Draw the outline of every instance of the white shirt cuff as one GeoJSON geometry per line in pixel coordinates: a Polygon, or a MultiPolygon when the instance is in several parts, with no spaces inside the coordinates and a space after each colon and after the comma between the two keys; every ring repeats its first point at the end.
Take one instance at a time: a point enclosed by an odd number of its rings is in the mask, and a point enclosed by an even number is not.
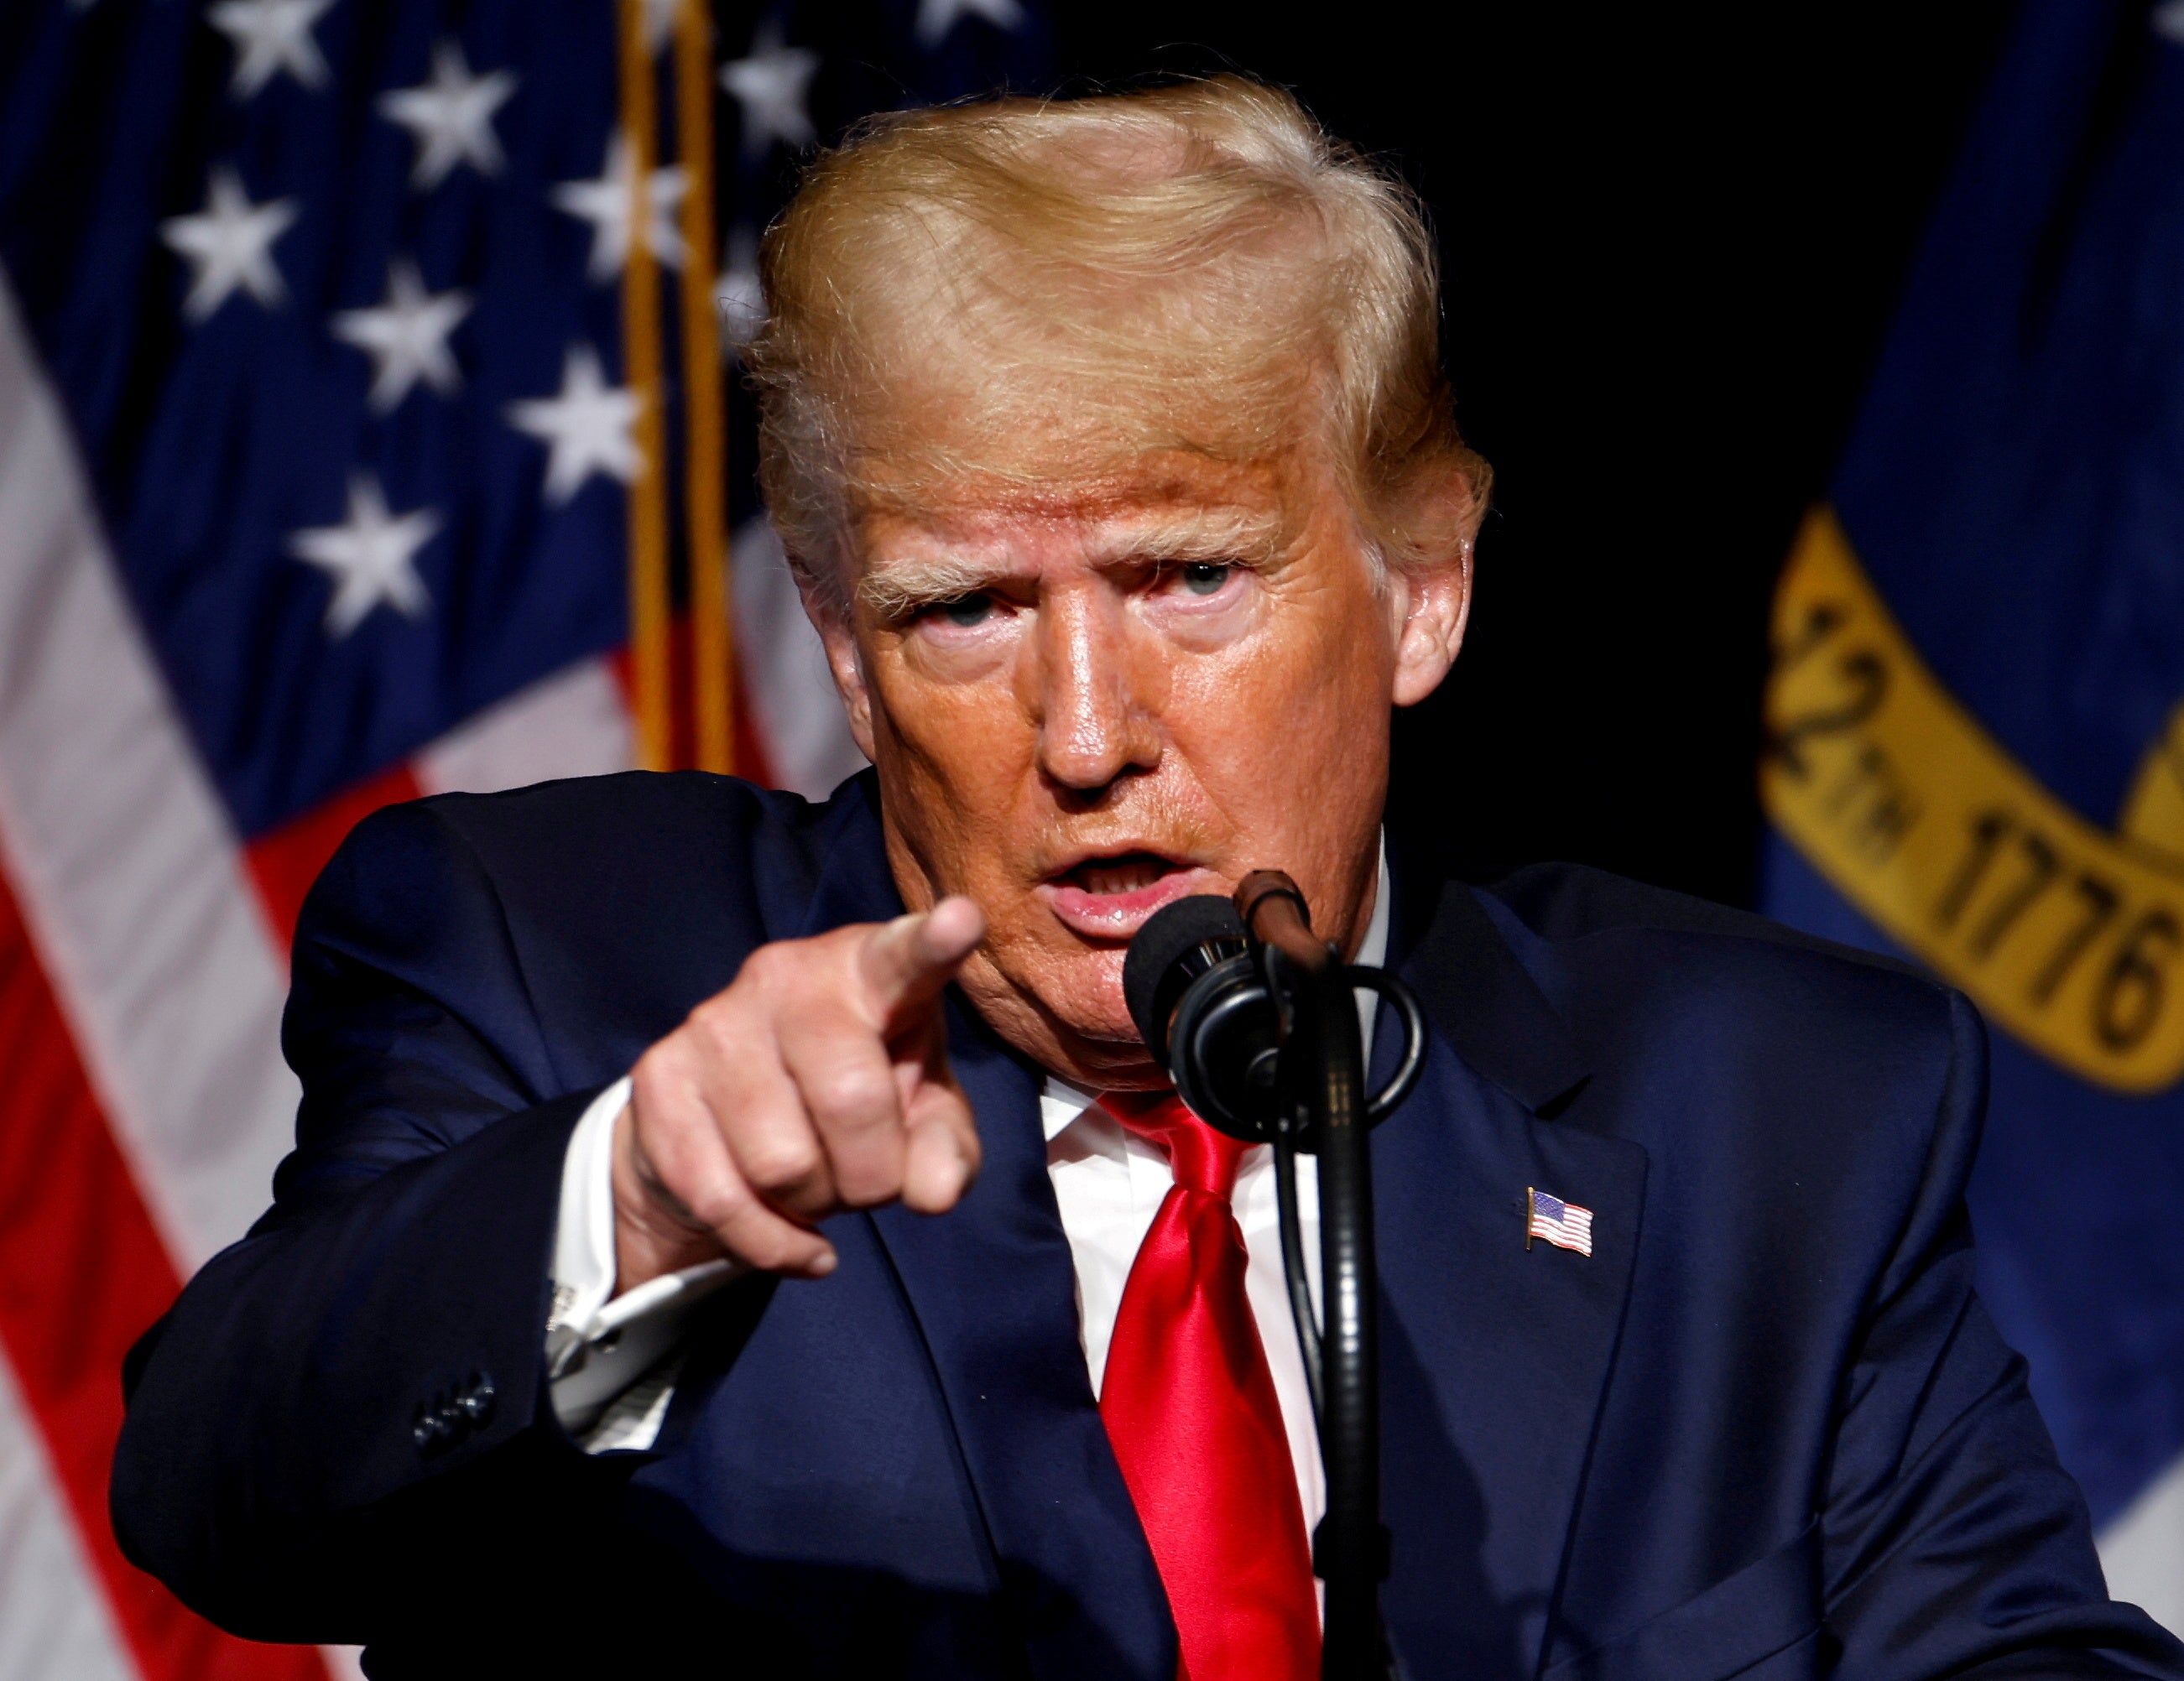
{"type": "Polygon", "coordinates": [[[626,1077],[601,1093],[578,1122],[565,1155],[551,1277],[552,1292],[545,1337],[550,1398],[558,1419],[588,1452],[650,1447],[671,1400],[681,1338],[691,1310],[744,1270],[723,1258],[651,1280],[617,1298],[613,1295],[617,1269],[612,1172],[616,1127],[629,1100],[630,1080],[626,1077]]]}

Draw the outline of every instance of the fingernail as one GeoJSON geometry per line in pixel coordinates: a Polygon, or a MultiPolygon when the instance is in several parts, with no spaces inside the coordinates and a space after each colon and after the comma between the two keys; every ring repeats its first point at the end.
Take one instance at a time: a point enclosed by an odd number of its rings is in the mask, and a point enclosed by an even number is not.
{"type": "Polygon", "coordinates": [[[810,1264],[808,1270],[810,1276],[816,1277],[823,1277],[832,1273],[838,1266],[838,1255],[830,1250],[821,1253],[810,1264]]]}

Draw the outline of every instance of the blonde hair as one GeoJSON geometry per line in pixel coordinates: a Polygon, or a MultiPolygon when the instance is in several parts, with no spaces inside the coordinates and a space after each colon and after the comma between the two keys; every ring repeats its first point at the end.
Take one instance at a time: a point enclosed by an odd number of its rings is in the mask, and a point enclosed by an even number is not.
{"type": "Polygon", "coordinates": [[[1439,357],[1437,268],[1431,234],[1407,188],[1320,129],[1289,93],[1238,77],[1223,76],[1139,92],[1056,100],[1006,98],[874,116],[815,164],[760,248],[768,318],[747,356],[761,399],[760,484],[799,578],[831,610],[844,604],[852,521],[860,515],[944,493],[1037,498],[1057,469],[1095,477],[1164,449],[1250,464],[1295,446],[1302,404],[1317,403],[1329,454],[1373,554],[1395,567],[1429,564],[1467,549],[1483,511],[1490,475],[1459,436],[1439,357]]]}

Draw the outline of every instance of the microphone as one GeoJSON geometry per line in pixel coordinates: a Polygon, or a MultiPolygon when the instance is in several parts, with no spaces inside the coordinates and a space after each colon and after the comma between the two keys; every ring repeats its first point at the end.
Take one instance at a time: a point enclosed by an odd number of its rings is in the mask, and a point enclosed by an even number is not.
{"type": "MultiPolygon", "coordinates": [[[[1123,977],[1126,1005],[1145,1043],[1192,1111],[1223,1132],[1252,1143],[1273,1142],[1278,1120],[1279,1053],[1287,1024],[1269,982],[1279,958],[1248,931],[1234,900],[1215,895],[1191,895],[1173,901],[1150,917],[1131,941],[1123,977]]],[[[1422,1012],[1409,990],[1382,969],[1336,966],[1340,986],[1376,993],[1394,1007],[1403,1024],[1404,1051],[1394,1076],[1363,1104],[1368,1125],[1377,1125],[1406,1098],[1420,1072],[1426,1034],[1422,1012]]],[[[1243,890],[1256,907],[1301,897],[1276,872],[1254,872],[1243,890]],[[1263,878],[1284,886],[1252,893],[1263,878]]],[[[1300,1126],[1292,1133],[1295,1148],[1310,1154],[1315,1146],[1310,1128],[1300,1126]]]]}
{"type": "Polygon", "coordinates": [[[1312,932],[1308,905],[1293,879],[1263,870],[1245,877],[1234,899],[1196,895],[1173,901],[1147,921],[1130,943],[1123,975],[1126,1004],[1144,1041],[1194,1114],[1227,1134],[1273,1146],[1284,1270],[1327,1475],[1327,1514],[1312,1539],[1315,1570],[1325,1583],[1322,1681],[1387,1681],[1392,1673],[1379,1609],[1379,1583],[1388,1575],[1390,1537],[1380,1520],[1377,1299],[1368,1131],[1406,1097],[1419,1075],[1427,1038],[1423,1013],[1407,987],[1382,970],[1345,965],[1336,948],[1312,932]],[[1393,1006],[1404,1027],[1405,1051],[1393,1078],[1368,1098],[1354,994],[1364,988],[1393,1006]],[[1312,1300],[1304,1255],[1296,1178],[1298,1152],[1317,1154],[1324,1325],[1312,1300]]]}
{"type": "Polygon", "coordinates": [[[1192,1111],[1223,1133],[1252,1143],[1269,1142],[1280,1026],[1274,1002],[1250,956],[1246,932],[1232,901],[1224,896],[1194,895],[1175,900],[1150,918],[1134,938],[1126,956],[1123,981],[1126,1004],[1144,1041],[1192,1111]]]}

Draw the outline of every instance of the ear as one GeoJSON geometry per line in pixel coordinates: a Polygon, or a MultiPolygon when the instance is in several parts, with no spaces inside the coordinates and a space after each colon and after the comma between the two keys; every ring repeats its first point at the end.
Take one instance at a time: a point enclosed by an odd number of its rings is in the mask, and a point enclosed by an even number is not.
{"type": "Polygon", "coordinates": [[[1461,647],[1471,605],[1474,540],[1485,506],[1485,465],[1464,452],[1424,476],[1408,498],[1403,525],[1418,545],[1403,566],[1391,567],[1388,595],[1396,656],[1390,697],[1396,706],[1410,706],[1427,698],[1446,677],[1461,647]]]}
{"type": "Polygon", "coordinates": [[[1391,573],[1389,583],[1390,612],[1396,638],[1396,658],[1390,698],[1396,706],[1411,706],[1431,694],[1446,676],[1459,651],[1466,626],[1472,593],[1473,548],[1468,538],[1454,555],[1422,565],[1415,565],[1391,573]]]}
{"type": "Polygon", "coordinates": [[[854,742],[869,761],[876,759],[871,698],[861,657],[850,620],[850,610],[818,599],[816,592],[808,587],[802,593],[807,616],[821,637],[834,684],[844,705],[854,742]]]}

